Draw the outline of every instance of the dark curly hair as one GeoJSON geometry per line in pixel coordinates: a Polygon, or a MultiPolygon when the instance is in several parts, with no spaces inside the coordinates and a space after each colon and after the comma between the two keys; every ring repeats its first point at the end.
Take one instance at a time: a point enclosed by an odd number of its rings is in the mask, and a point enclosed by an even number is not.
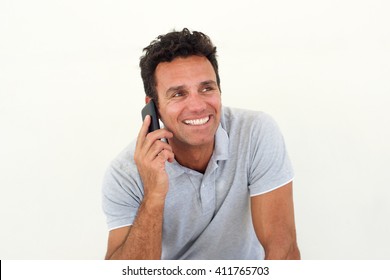
{"type": "Polygon", "coordinates": [[[152,41],[149,46],[145,47],[143,50],[145,53],[140,59],[141,76],[142,78],[146,95],[152,98],[158,105],[158,96],[156,90],[156,86],[155,71],[158,64],[162,62],[170,62],[179,57],[186,57],[194,55],[206,57],[212,65],[216,74],[217,83],[220,90],[220,80],[218,72],[218,65],[216,57],[216,48],[212,43],[208,36],[200,32],[194,31],[192,32],[185,28],[181,31],[173,31],[164,35],[158,36],[156,40],[152,41]]]}

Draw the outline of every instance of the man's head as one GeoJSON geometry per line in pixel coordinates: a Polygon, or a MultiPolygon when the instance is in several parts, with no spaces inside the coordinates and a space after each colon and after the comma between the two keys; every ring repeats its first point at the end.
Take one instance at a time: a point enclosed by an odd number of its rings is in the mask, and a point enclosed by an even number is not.
{"type": "Polygon", "coordinates": [[[192,56],[202,56],[207,58],[210,62],[215,72],[217,80],[218,87],[220,90],[220,80],[218,72],[218,65],[216,57],[216,48],[212,43],[208,36],[200,32],[195,31],[191,32],[186,28],[181,31],[175,31],[162,35],[158,36],[156,40],[152,41],[151,44],[144,49],[145,54],[141,58],[140,63],[141,71],[141,75],[143,82],[146,95],[154,100],[158,105],[158,95],[156,89],[156,82],[155,70],[159,63],[164,62],[170,62],[179,57],[184,58],[192,56]]]}
{"type": "MultiPolygon", "coordinates": [[[[173,138],[169,138],[169,142],[176,152],[179,150],[186,151],[193,148],[207,152],[211,155],[214,143],[214,137],[220,123],[221,111],[221,97],[219,84],[218,69],[216,58],[216,49],[207,36],[199,32],[191,32],[186,29],[180,32],[172,32],[157,38],[149,47],[145,48],[146,53],[141,59],[140,65],[146,93],[146,103],[152,98],[157,104],[159,117],[162,121],[166,129],[173,133],[173,138]]],[[[176,159],[186,154],[175,154],[176,159]]]]}

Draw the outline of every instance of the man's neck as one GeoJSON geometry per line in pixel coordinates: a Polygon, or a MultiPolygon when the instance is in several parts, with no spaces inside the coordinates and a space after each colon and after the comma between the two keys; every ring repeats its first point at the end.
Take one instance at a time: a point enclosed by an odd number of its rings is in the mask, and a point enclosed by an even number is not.
{"type": "Polygon", "coordinates": [[[193,170],[195,170],[201,173],[205,173],[207,167],[210,159],[213,153],[214,147],[214,143],[210,145],[198,147],[188,147],[172,145],[173,153],[174,151],[176,161],[182,165],[193,170]]]}

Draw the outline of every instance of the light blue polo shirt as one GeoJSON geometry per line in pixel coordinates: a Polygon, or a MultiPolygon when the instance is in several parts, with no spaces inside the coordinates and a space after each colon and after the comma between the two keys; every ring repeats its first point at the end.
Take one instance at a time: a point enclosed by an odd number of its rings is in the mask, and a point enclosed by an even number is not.
{"type": "MultiPolygon", "coordinates": [[[[166,170],[169,176],[169,189],[166,199],[164,213],[162,255],[162,259],[264,259],[264,251],[255,234],[251,218],[250,205],[250,197],[271,191],[293,180],[293,171],[286,150],[283,138],[274,120],[266,113],[223,107],[220,124],[215,137],[215,149],[204,174],[182,166],[178,162],[166,163],[166,170]]],[[[108,226],[110,230],[132,224],[143,198],[143,186],[133,159],[135,146],[135,139],[111,164],[105,176],[103,184],[103,209],[107,217],[108,226]]]]}

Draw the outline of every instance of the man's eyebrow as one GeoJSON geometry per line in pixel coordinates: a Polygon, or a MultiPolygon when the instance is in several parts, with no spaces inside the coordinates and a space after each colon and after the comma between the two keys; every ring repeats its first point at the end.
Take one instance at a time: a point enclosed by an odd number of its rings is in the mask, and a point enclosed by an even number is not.
{"type": "Polygon", "coordinates": [[[216,81],[212,80],[206,80],[208,81],[204,81],[199,84],[203,86],[206,85],[217,85],[216,81]]]}
{"type": "Polygon", "coordinates": [[[180,86],[175,86],[168,88],[168,90],[166,92],[166,96],[170,95],[171,93],[179,91],[184,89],[186,87],[183,85],[178,85],[180,86]]]}
{"type": "MultiPolygon", "coordinates": [[[[186,89],[186,86],[182,85],[178,85],[180,86],[173,86],[167,89],[166,94],[166,96],[168,96],[173,93],[178,91],[186,89]]],[[[218,86],[217,85],[216,81],[212,80],[207,80],[202,82],[198,85],[202,86],[206,86],[209,85],[218,86]]]]}

